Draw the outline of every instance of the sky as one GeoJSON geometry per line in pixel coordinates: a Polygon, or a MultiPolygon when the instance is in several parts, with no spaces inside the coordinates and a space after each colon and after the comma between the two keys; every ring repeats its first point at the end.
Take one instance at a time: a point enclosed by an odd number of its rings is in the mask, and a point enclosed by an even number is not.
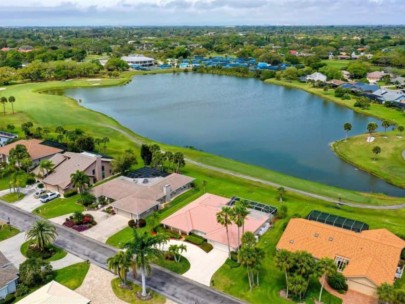
{"type": "Polygon", "coordinates": [[[405,0],[11,0],[0,0],[0,26],[100,26],[104,25],[145,26],[157,25],[161,26],[170,25],[178,26],[185,25],[195,25],[199,26],[210,25],[230,26],[235,25],[392,25],[405,24],[405,0]]]}

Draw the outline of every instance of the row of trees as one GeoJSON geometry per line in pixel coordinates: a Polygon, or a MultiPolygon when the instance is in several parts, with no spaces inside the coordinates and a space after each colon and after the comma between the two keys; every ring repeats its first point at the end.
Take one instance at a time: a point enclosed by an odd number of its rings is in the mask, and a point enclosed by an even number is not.
{"type": "Polygon", "coordinates": [[[145,166],[150,166],[153,168],[159,169],[163,171],[166,170],[173,171],[177,173],[186,165],[185,161],[184,154],[180,152],[176,152],[174,153],[170,151],[163,152],[160,148],[160,146],[156,144],[151,145],[147,145],[143,144],[141,147],[141,157],[143,161],[145,166]]]}
{"type": "MultiPolygon", "coordinates": [[[[378,124],[375,122],[371,122],[367,124],[367,130],[370,136],[378,129],[378,124]]],[[[387,120],[383,120],[380,125],[384,128],[384,132],[386,132],[389,127],[393,127],[396,126],[387,120]]],[[[348,133],[352,130],[352,126],[353,127],[351,123],[348,122],[343,125],[343,128],[346,134],[346,141],[348,137],[348,133]]],[[[397,126],[397,130],[401,133],[403,132],[405,128],[402,126],[397,126]]]]}
{"type": "Polygon", "coordinates": [[[11,105],[12,109],[12,113],[15,114],[14,109],[14,104],[16,100],[17,99],[13,96],[6,97],[2,96],[1,98],[0,96],[0,102],[3,106],[3,114],[6,115],[6,104],[9,103],[11,105]]]}

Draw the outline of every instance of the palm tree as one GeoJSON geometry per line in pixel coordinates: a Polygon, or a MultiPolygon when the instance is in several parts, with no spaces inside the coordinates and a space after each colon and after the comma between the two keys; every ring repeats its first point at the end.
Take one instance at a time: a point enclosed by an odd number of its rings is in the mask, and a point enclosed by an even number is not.
{"type": "Polygon", "coordinates": [[[48,246],[53,243],[53,242],[56,238],[58,234],[57,234],[55,226],[54,226],[47,221],[43,220],[38,220],[38,221],[34,223],[31,229],[26,232],[27,241],[28,240],[34,242],[39,250],[42,251],[48,246]]]}
{"type": "Polygon", "coordinates": [[[404,130],[404,126],[398,126],[398,128],[397,128],[400,133],[401,134],[404,130]]]}
{"type": "Polygon", "coordinates": [[[141,296],[145,298],[147,297],[146,288],[146,277],[150,272],[150,263],[153,258],[158,257],[162,255],[162,251],[157,248],[162,242],[163,238],[158,235],[154,236],[146,232],[139,233],[134,229],[133,236],[133,240],[125,245],[125,247],[130,255],[132,255],[137,268],[141,270],[141,274],[142,288],[141,296]]]}
{"type": "Polygon", "coordinates": [[[284,195],[286,192],[285,188],[284,187],[280,187],[277,189],[279,197],[279,202],[283,202],[284,195]]]}
{"type": "Polygon", "coordinates": [[[43,177],[47,176],[50,171],[51,173],[51,169],[52,171],[54,165],[52,161],[50,160],[41,160],[39,164],[39,170],[42,176],[43,177]]]}
{"type": "Polygon", "coordinates": [[[102,140],[101,140],[104,145],[104,151],[106,151],[106,147],[108,142],[109,142],[109,138],[107,137],[103,137],[102,140]]]}
{"type": "Polygon", "coordinates": [[[181,255],[182,253],[187,251],[187,248],[185,244],[178,245],[174,244],[172,245],[170,245],[168,249],[168,252],[173,255],[174,258],[176,263],[179,263],[181,259],[181,255]]]}
{"type": "Polygon", "coordinates": [[[10,96],[8,99],[8,101],[11,105],[12,106],[12,110],[13,114],[15,114],[14,109],[14,103],[16,100],[14,96],[10,96]]]}
{"type": "Polygon", "coordinates": [[[377,130],[378,126],[377,123],[373,122],[369,122],[371,123],[368,123],[367,128],[368,132],[369,132],[371,138],[373,132],[376,130],[377,130]]]}
{"type": "Polygon", "coordinates": [[[318,261],[317,266],[317,272],[320,277],[322,277],[322,281],[321,286],[319,297],[319,302],[321,302],[322,294],[326,277],[330,276],[336,273],[337,271],[337,267],[333,259],[327,258],[323,258],[318,261]]]}
{"type": "Polygon", "coordinates": [[[256,281],[256,285],[259,285],[259,269],[261,262],[264,257],[264,251],[260,248],[253,246],[242,246],[239,251],[238,256],[239,262],[240,260],[241,265],[247,268],[249,284],[250,290],[252,290],[254,283],[254,273],[256,270],[256,274],[257,278],[256,281]]]}
{"type": "MultiPolygon", "coordinates": [[[[233,209],[232,220],[237,226],[238,228],[238,249],[240,246],[240,228],[244,226],[245,220],[249,212],[245,203],[245,201],[240,201],[235,204],[235,205],[233,209]]],[[[244,231],[243,230],[242,235],[244,235],[244,231]]]]}
{"type": "Polygon", "coordinates": [[[94,142],[98,148],[99,153],[100,151],[100,144],[102,143],[102,139],[100,138],[96,138],[94,141],[94,142]]]}
{"type": "Polygon", "coordinates": [[[4,96],[0,98],[0,102],[3,104],[3,111],[4,115],[6,114],[5,105],[8,101],[6,97],[4,97],[4,96]]]}
{"type": "Polygon", "coordinates": [[[346,132],[346,139],[345,139],[346,141],[348,137],[348,133],[352,130],[352,124],[347,122],[348,123],[345,123],[343,127],[345,132],[346,132]]]}
{"type": "Polygon", "coordinates": [[[385,120],[383,120],[381,126],[384,127],[385,131],[386,134],[387,127],[388,129],[391,125],[389,121],[385,120]]]}
{"type": "Polygon", "coordinates": [[[220,211],[216,214],[216,218],[218,223],[225,227],[226,231],[227,239],[228,250],[229,256],[230,257],[231,250],[230,249],[230,244],[229,235],[228,226],[232,224],[233,211],[232,208],[228,207],[229,206],[224,206],[221,211],[220,211]]]}
{"type": "Polygon", "coordinates": [[[131,255],[127,253],[129,252],[120,251],[115,255],[107,259],[107,264],[108,268],[114,272],[114,274],[118,275],[121,281],[122,285],[127,285],[126,275],[128,271],[131,266],[131,255]]]}
{"type": "Polygon", "coordinates": [[[372,151],[375,155],[374,160],[377,160],[377,156],[380,152],[381,154],[381,148],[378,146],[374,146],[376,147],[373,147],[372,151]]]}
{"type": "Polygon", "coordinates": [[[393,303],[395,299],[395,290],[394,286],[387,283],[384,283],[377,288],[377,293],[380,303],[384,303],[385,304],[389,303],[393,303]]]}
{"type": "Polygon", "coordinates": [[[84,172],[77,170],[75,173],[71,174],[71,182],[73,186],[77,188],[79,193],[82,194],[83,194],[85,187],[90,184],[90,179],[84,172]]]}
{"type": "Polygon", "coordinates": [[[289,293],[289,282],[288,273],[293,266],[294,266],[294,257],[289,251],[285,250],[280,250],[276,252],[275,259],[276,266],[283,271],[285,275],[286,285],[286,296],[288,299],[289,293]]]}

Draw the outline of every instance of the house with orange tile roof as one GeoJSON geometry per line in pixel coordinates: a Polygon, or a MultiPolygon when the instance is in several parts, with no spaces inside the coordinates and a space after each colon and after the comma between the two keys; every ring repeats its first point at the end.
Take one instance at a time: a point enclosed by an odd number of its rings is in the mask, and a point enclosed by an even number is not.
{"type": "MultiPolygon", "coordinates": [[[[218,223],[216,218],[216,214],[221,211],[222,207],[227,206],[231,199],[213,194],[206,193],[189,204],[165,219],[161,223],[166,227],[180,234],[188,234],[193,233],[204,238],[216,248],[227,251],[227,236],[225,227],[218,223]]],[[[264,227],[269,227],[270,215],[265,213],[253,210],[249,210],[250,212],[245,221],[244,226],[245,232],[249,231],[256,234],[264,227]]],[[[239,244],[238,237],[238,227],[234,224],[228,226],[230,246],[232,250],[236,250],[239,244]]],[[[240,237],[242,236],[240,232],[240,237]]]]}
{"type": "Polygon", "coordinates": [[[59,148],[54,147],[43,144],[43,141],[39,139],[24,139],[9,144],[2,147],[0,147],[0,162],[8,162],[8,158],[11,150],[15,148],[17,145],[21,145],[25,146],[33,162],[33,166],[38,165],[40,161],[44,159],[48,159],[54,155],[63,152],[63,150],[59,148]]]}
{"type": "Polygon", "coordinates": [[[314,221],[299,218],[291,219],[276,247],[278,251],[282,249],[294,252],[297,251],[305,251],[310,253],[317,259],[327,257],[335,260],[338,268],[347,279],[348,286],[351,290],[375,297],[377,287],[384,283],[393,284],[399,269],[400,256],[405,246],[405,241],[385,229],[365,230],[357,232],[314,221]]]}

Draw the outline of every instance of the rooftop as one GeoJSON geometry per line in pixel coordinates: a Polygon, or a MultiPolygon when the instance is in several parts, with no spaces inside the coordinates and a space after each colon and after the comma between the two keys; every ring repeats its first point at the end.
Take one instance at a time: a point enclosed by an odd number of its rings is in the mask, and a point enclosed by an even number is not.
{"type": "Polygon", "coordinates": [[[349,260],[349,262],[342,272],[347,277],[364,277],[373,283],[378,286],[384,283],[393,284],[396,271],[402,250],[405,248],[405,241],[396,236],[392,233],[385,229],[366,230],[359,233],[313,221],[299,218],[293,218],[289,223],[277,245],[277,249],[284,249],[290,251],[306,251],[312,254],[317,259],[327,257],[334,259],[338,256],[349,260]]]}
{"type": "Polygon", "coordinates": [[[10,261],[0,252],[0,289],[1,289],[9,283],[14,280],[18,279],[18,271],[10,261]]]}
{"type": "Polygon", "coordinates": [[[26,147],[29,154],[33,160],[39,159],[41,158],[48,157],[57,153],[63,152],[63,150],[58,148],[52,147],[49,146],[42,143],[42,140],[36,139],[24,139],[12,143],[0,148],[0,154],[4,155],[9,156],[10,150],[14,148],[18,145],[23,145],[26,147]]]}

